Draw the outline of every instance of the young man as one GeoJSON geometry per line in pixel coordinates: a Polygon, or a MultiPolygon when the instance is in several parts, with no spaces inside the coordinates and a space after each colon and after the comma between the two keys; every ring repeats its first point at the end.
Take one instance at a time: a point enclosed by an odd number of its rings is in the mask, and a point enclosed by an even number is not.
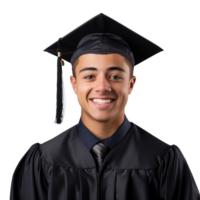
{"type": "MultiPolygon", "coordinates": [[[[77,95],[79,103],[81,106],[81,120],[93,135],[102,140],[106,138],[111,137],[117,130],[124,121],[125,115],[124,109],[128,99],[128,96],[131,92],[136,81],[136,77],[131,75],[133,68],[130,62],[123,56],[119,54],[84,54],[79,57],[78,61],[75,65],[75,73],[76,79],[73,75],[70,78],[74,91],[77,95]]],[[[85,137],[83,134],[83,140],[85,137]]]]}
{"type": "Polygon", "coordinates": [[[31,146],[19,163],[13,175],[10,198],[12,200],[111,200],[129,200],[133,199],[140,200],[200,200],[200,195],[194,179],[186,160],[177,145],[170,145],[160,140],[127,119],[124,110],[129,95],[132,91],[137,78],[133,74],[133,67],[139,63],[162,50],[162,49],[129,29],[103,14],[99,14],[46,49],[46,51],[58,56],[57,112],[56,122],[61,123],[63,117],[62,110],[62,59],[70,61],[73,66],[73,74],[70,78],[73,89],[81,106],[81,115],[79,123],[43,144],[36,143],[31,146]]]}

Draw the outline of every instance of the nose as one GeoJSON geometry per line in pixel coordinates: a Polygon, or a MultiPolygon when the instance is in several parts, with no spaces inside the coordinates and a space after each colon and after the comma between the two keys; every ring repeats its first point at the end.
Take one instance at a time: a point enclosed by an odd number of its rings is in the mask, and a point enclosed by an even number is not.
{"type": "Polygon", "coordinates": [[[109,82],[105,76],[103,75],[101,76],[100,76],[96,82],[96,86],[95,91],[104,94],[102,93],[109,92],[111,91],[111,88],[109,82]]]}

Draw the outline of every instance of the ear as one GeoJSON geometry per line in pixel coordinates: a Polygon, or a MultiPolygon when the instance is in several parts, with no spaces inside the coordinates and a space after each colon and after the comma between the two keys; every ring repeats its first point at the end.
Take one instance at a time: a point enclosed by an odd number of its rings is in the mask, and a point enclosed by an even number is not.
{"type": "Polygon", "coordinates": [[[68,81],[73,94],[76,95],[76,80],[73,75],[68,75],[68,81]]]}
{"type": "Polygon", "coordinates": [[[134,75],[131,79],[129,85],[129,95],[133,95],[134,92],[138,81],[138,76],[134,75]]]}

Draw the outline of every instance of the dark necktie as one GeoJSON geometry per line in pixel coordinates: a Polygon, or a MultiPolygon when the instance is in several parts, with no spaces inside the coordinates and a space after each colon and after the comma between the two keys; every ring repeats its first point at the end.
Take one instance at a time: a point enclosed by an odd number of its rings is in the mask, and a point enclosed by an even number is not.
{"type": "Polygon", "coordinates": [[[100,142],[100,143],[94,145],[92,149],[92,152],[96,161],[97,165],[97,170],[98,172],[101,165],[103,162],[103,161],[107,154],[110,150],[110,148],[103,143],[100,142]]]}

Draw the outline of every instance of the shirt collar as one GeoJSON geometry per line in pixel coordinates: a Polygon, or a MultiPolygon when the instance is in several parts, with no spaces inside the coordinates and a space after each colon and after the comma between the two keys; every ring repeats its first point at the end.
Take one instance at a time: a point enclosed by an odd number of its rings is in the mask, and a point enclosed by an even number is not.
{"type": "Polygon", "coordinates": [[[107,138],[103,140],[101,140],[91,133],[83,123],[81,119],[81,116],[79,122],[76,127],[77,128],[77,132],[78,136],[80,139],[85,145],[88,149],[90,151],[93,146],[97,143],[99,142],[103,142],[105,144],[111,149],[112,149],[121,141],[128,131],[130,129],[131,125],[131,124],[127,118],[125,114],[124,116],[124,120],[120,127],[117,130],[112,136],[107,138]]]}

